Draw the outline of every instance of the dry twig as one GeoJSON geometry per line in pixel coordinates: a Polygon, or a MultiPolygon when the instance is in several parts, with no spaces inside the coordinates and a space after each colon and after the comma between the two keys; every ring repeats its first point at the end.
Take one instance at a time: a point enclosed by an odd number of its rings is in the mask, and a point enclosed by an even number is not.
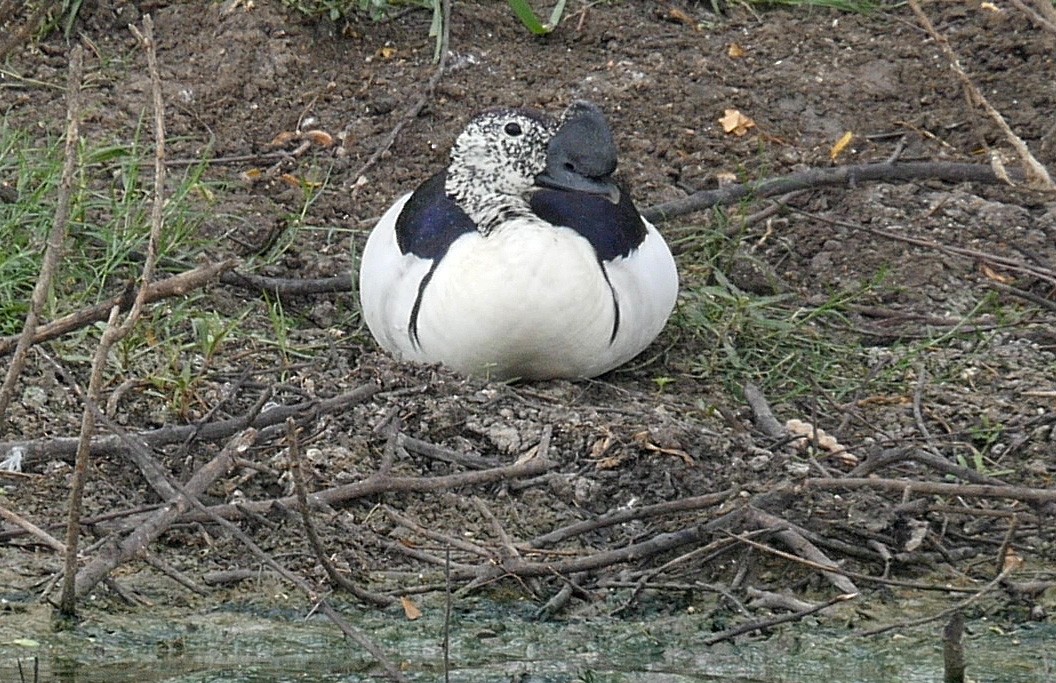
{"type": "MultiPolygon", "coordinates": [[[[204,264],[193,269],[159,281],[147,283],[140,291],[144,304],[175,296],[180,296],[205,286],[214,281],[225,272],[234,268],[239,262],[234,259],[228,259],[220,262],[204,264]]],[[[31,343],[35,344],[52,339],[94,323],[107,320],[111,310],[116,308],[122,312],[130,309],[135,300],[132,289],[128,288],[123,292],[102,303],[91,306],[36,328],[31,343]]],[[[18,342],[20,336],[0,337],[0,356],[10,353],[18,342]]]]}
{"type": "Polygon", "coordinates": [[[146,50],[152,87],[154,113],[155,157],[154,191],[150,234],[138,292],[129,314],[121,324],[117,324],[118,308],[111,309],[108,323],[96,348],[82,417],[78,449],[70,489],[66,543],[67,549],[62,595],[60,601],[60,612],[67,617],[75,615],[76,608],[77,588],[75,584],[81,504],[86,478],[92,438],[95,430],[95,407],[99,402],[102,390],[104,369],[113,345],[129,334],[138,322],[144,308],[147,284],[152,281],[163,224],[165,168],[164,164],[165,148],[164,110],[161,94],[161,82],[157,64],[152,21],[149,14],[143,17],[144,29],[143,34],[131,28],[146,50]]]}
{"type": "Polygon", "coordinates": [[[72,187],[76,168],[79,132],[84,49],[79,45],[75,45],[70,52],[67,85],[67,126],[65,134],[64,162],[58,191],[55,215],[48,237],[40,273],[31,296],[30,306],[9,367],[0,390],[0,428],[4,423],[7,409],[14,392],[15,385],[25,363],[29,349],[35,339],[40,315],[48,295],[63,252],[71,213],[72,187]]]}
{"type": "Polygon", "coordinates": [[[1026,487],[967,484],[954,484],[898,479],[870,478],[808,478],[801,483],[807,489],[813,488],[827,490],[870,488],[907,494],[914,493],[950,496],[987,498],[1000,498],[1039,503],[1056,501],[1056,489],[1039,489],[1026,487]]]}
{"type": "Polygon", "coordinates": [[[950,67],[958,77],[969,96],[970,100],[982,108],[998,127],[1015,150],[1025,168],[1028,181],[1035,189],[1056,190],[1056,186],[1045,168],[1032,154],[1024,141],[1012,131],[1002,114],[993,107],[980,90],[968,76],[946,38],[938,33],[928,17],[921,8],[918,0],[909,0],[908,4],[925,30],[936,42],[946,57],[950,67]]]}

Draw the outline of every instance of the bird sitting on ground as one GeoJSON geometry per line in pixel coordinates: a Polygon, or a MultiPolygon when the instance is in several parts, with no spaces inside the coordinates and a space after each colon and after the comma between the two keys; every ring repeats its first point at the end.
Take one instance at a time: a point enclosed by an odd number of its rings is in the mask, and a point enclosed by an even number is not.
{"type": "Polygon", "coordinates": [[[641,217],[626,190],[612,179],[617,160],[616,146],[604,115],[591,102],[573,102],[557,122],[533,110],[501,109],[487,111],[472,119],[454,143],[448,166],[391,206],[370,234],[361,258],[359,288],[363,314],[372,335],[384,349],[404,360],[443,364],[461,373],[497,379],[591,378],[627,362],[648,346],[662,330],[676,302],[678,274],[669,248],[655,227],[641,217]]]}

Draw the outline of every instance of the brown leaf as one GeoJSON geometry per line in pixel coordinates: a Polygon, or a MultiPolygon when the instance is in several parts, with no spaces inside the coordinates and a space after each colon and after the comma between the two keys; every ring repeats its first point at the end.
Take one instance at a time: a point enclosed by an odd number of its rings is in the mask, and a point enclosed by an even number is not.
{"type": "Polygon", "coordinates": [[[731,42],[728,47],[727,54],[730,59],[738,59],[742,58],[746,55],[746,51],[739,44],[735,42],[731,42]]]}
{"type": "Polygon", "coordinates": [[[297,133],[293,131],[282,131],[275,136],[270,142],[269,145],[275,147],[281,147],[286,145],[290,142],[298,137],[297,133]]]}
{"type": "Polygon", "coordinates": [[[727,134],[732,134],[739,137],[744,135],[757,124],[751,119],[735,109],[726,109],[723,117],[718,120],[727,134]]]}
{"type": "Polygon", "coordinates": [[[1015,277],[1004,275],[990,268],[987,264],[983,263],[980,268],[985,276],[993,281],[1006,285],[1010,285],[1015,282],[1015,277]]]}
{"type": "Polygon", "coordinates": [[[837,141],[830,151],[830,160],[835,161],[841,153],[845,151],[846,149],[854,139],[854,135],[852,132],[848,131],[837,141]]]}
{"type": "Polygon", "coordinates": [[[334,143],[333,137],[328,133],[322,130],[313,129],[305,132],[304,135],[315,144],[327,148],[331,147],[334,143]]]}
{"type": "Polygon", "coordinates": [[[410,621],[414,621],[418,619],[423,615],[421,611],[407,596],[401,596],[400,599],[401,605],[404,611],[406,619],[410,621]]]}
{"type": "Polygon", "coordinates": [[[685,464],[690,465],[695,464],[692,458],[686,451],[679,449],[662,447],[654,443],[650,439],[650,434],[647,430],[636,433],[632,437],[634,441],[647,450],[681,458],[685,464]]]}
{"type": "Polygon", "coordinates": [[[698,24],[696,20],[683,10],[676,8],[670,8],[666,17],[671,21],[696,28],[698,24]]]}

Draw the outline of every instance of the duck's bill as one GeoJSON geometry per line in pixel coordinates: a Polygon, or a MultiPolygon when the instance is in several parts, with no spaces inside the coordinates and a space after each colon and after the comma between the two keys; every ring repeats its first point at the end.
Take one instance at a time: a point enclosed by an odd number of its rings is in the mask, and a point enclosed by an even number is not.
{"type": "Polygon", "coordinates": [[[602,196],[614,204],[619,203],[621,196],[619,187],[610,177],[593,178],[562,168],[548,168],[542,173],[536,176],[535,182],[538,186],[551,189],[575,192],[582,192],[602,196]]]}

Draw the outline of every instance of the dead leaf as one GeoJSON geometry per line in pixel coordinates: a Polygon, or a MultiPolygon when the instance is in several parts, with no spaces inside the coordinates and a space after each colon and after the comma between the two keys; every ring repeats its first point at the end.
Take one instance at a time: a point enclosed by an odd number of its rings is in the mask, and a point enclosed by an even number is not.
{"type": "Polygon", "coordinates": [[[631,458],[631,455],[625,451],[619,451],[612,455],[598,460],[595,464],[595,469],[599,471],[614,469],[618,467],[631,458]]]}
{"type": "Polygon", "coordinates": [[[269,145],[273,147],[281,147],[286,145],[290,142],[298,137],[297,133],[293,131],[283,131],[278,134],[270,141],[269,145]]]}
{"type": "Polygon", "coordinates": [[[315,144],[325,148],[331,147],[334,143],[333,137],[328,133],[322,130],[314,129],[305,132],[304,135],[315,144]]]}
{"type": "Polygon", "coordinates": [[[590,458],[595,460],[601,458],[613,445],[615,441],[612,433],[606,430],[606,432],[603,437],[594,442],[591,448],[590,458]]]}
{"type": "Polygon", "coordinates": [[[852,132],[848,131],[837,141],[830,151],[830,158],[832,161],[836,161],[840,154],[846,150],[846,149],[854,139],[854,135],[852,132]]]}
{"type": "Polygon", "coordinates": [[[240,175],[241,180],[246,183],[251,185],[261,180],[264,176],[264,172],[258,168],[253,168],[242,172],[240,175]]]}
{"type": "Polygon", "coordinates": [[[633,435],[632,439],[641,446],[647,450],[681,458],[685,464],[690,465],[694,464],[692,457],[686,452],[680,449],[663,447],[656,444],[651,441],[649,432],[646,430],[637,433],[633,435]]]}
{"type": "Polygon", "coordinates": [[[984,263],[980,267],[985,277],[994,281],[1006,285],[1010,285],[1015,282],[1015,278],[1010,276],[1001,274],[994,270],[984,263]]]}
{"type": "Polygon", "coordinates": [[[423,615],[421,611],[407,596],[401,596],[400,599],[401,605],[404,611],[406,619],[410,621],[414,621],[418,619],[423,615]]]}
{"type": "Polygon", "coordinates": [[[726,109],[723,117],[718,120],[727,134],[732,134],[739,137],[744,135],[757,124],[751,119],[735,109],[726,109]]]}
{"type": "Polygon", "coordinates": [[[730,59],[739,59],[745,56],[746,52],[737,42],[731,42],[728,47],[727,54],[730,59]]]}
{"type": "Polygon", "coordinates": [[[1022,557],[1016,553],[1013,549],[1009,548],[1006,552],[1003,560],[1002,573],[1010,573],[1019,569],[1023,565],[1024,561],[1022,557]]]}
{"type": "Polygon", "coordinates": [[[831,435],[809,423],[796,419],[790,419],[785,424],[785,428],[792,435],[806,437],[792,442],[796,447],[803,450],[816,443],[818,448],[827,452],[844,464],[853,467],[860,462],[859,458],[844,447],[831,435]]]}
{"type": "Polygon", "coordinates": [[[729,186],[738,182],[738,178],[736,174],[732,172],[717,172],[715,177],[719,187],[729,186]]]}
{"type": "Polygon", "coordinates": [[[676,8],[670,8],[666,17],[671,21],[696,28],[697,28],[698,22],[683,10],[676,8]]]}
{"type": "Polygon", "coordinates": [[[289,173],[283,173],[280,177],[282,181],[289,185],[293,187],[299,188],[303,185],[301,181],[296,175],[289,173]]]}
{"type": "Polygon", "coordinates": [[[392,46],[383,46],[377,50],[376,55],[381,58],[385,60],[390,60],[397,55],[397,49],[392,46]]]}

